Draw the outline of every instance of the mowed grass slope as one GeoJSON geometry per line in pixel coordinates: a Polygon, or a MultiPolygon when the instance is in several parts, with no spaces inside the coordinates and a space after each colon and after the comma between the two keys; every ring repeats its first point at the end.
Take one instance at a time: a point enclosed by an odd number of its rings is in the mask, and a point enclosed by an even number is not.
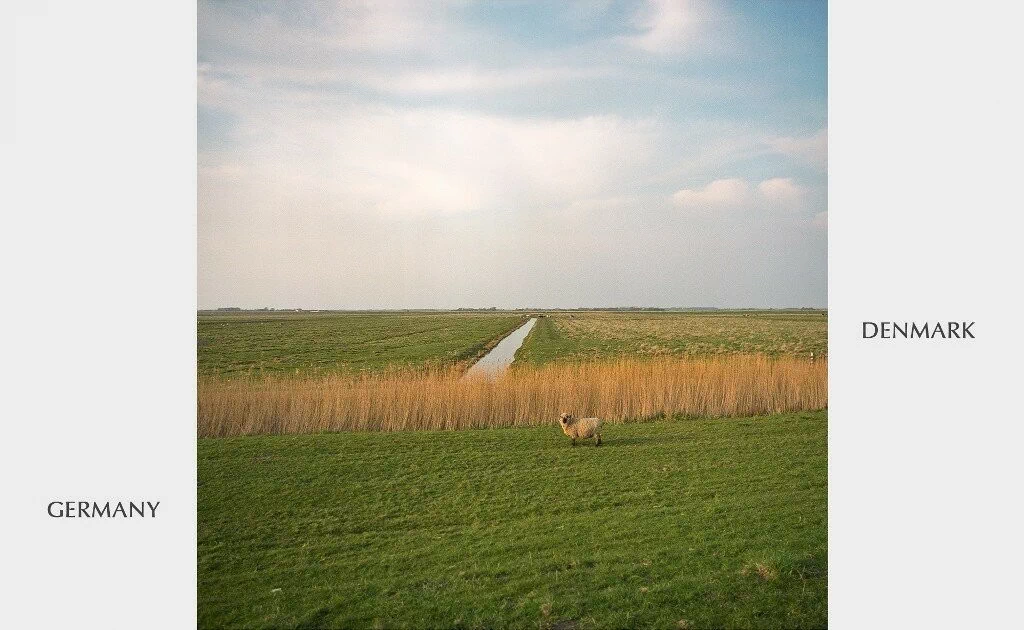
{"type": "Polygon", "coordinates": [[[445,366],[466,362],[475,358],[525,321],[525,315],[513,313],[412,313],[390,312],[364,313],[334,313],[273,314],[242,313],[234,314],[200,314],[198,318],[198,370],[200,375],[235,376],[243,374],[321,374],[334,372],[375,371],[392,367],[445,366]]]}
{"type": "Polygon", "coordinates": [[[556,426],[447,432],[361,433],[207,439],[199,441],[198,608],[200,628],[339,627],[353,628],[528,627],[550,628],[695,627],[822,627],[826,625],[826,413],[811,412],[753,418],[636,423],[607,427],[604,446],[571,446],[556,426]]]}
{"type": "Polygon", "coordinates": [[[554,361],[575,361],[620,357],[699,356],[730,354],[764,354],[774,356],[808,356],[813,352],[819,357],[827,351],[827,312],[821,311],[645,312],[557,312],[540,319],[517,354],[517,361],[534,364],[542,364],[554,361]]]}

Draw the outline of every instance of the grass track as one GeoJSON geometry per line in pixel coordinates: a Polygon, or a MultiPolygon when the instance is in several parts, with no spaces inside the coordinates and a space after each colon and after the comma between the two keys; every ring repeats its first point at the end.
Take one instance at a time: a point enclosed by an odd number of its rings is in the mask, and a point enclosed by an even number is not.
{"type": "Polygon", "coordinates": [[[682,619],[691,627],[821,627],[826,625],[827,540],[826,535],[826,413],[816,412],[752,418],[637,423],[608,427],[604,447],[571,447],[556,427],[445,432],[354,433],[199,440],[199,627],[558,627],[562,628],[679,627],[682,619]]]}

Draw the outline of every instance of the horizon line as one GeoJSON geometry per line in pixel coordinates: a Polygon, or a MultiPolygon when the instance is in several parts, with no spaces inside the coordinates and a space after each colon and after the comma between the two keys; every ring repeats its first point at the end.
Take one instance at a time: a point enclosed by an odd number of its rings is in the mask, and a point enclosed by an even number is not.
{"type": "Polygon", "coordinates": [[[828,306],[791,306],[763,307],[747,306],[743,307],[727,306],[672,306],[668,307],[631,305],[629,306],[591,306],[569,307],[539,307],[535,306],[515,307],[390,307],[334,308],[282,307],[235,307],[231,306],[196,308],[200,312],[222,311],[241,312],[270,311],[299,312],[379,312],[424,311],[449,312],[454,311],[568,311],[591,310],[647,310],[670,311],[705,310],[736,311],[798,310],[828,310],[828,306]]]}

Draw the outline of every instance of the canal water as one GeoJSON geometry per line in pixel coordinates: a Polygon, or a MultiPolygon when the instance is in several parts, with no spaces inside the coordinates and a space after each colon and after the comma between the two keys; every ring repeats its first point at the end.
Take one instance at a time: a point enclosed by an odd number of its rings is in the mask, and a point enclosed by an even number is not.
{"type": "Polygon", "coordinates": [[[532,318],[520,327],[503,339],[489,352],[469,368],[463,378],[473,378],[482,376],[493,378],[503,372],[513,362],[515,354],[536,322],[536,318],[532,318]]]}

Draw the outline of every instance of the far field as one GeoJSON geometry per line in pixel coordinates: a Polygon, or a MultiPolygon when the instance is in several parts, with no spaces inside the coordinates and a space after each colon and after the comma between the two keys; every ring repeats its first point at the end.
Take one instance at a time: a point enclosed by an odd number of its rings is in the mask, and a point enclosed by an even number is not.
{"type": "Polygon", "coordinates": [[[200,439],[198,453],[198,607],[200,628],[589,628],[824,627],[827,623],[826,412],[806,412],[766,417],[636,423],[607,427],[604,446],[571,446],[557,427],[397,433],[357,432],[315,435],[200,439]]]}
{"type": "Polygon", "coordinates": [[[395,367],[448,366],[466,363],[480,355],[523,322],[526,315],[510,312],[488,313],[378,312],[374,313],[336,312],[313,313],[201,312],[198,318],[198,370],[200,375],[235,376],[245,374],[292,374],[313,375],[337,372],[372,371],[395,367]]]}
{"type": "Polygon", "coordinates": [[[701,356],[731,354],[763,354],[773,356],[809,356],[812,352],[819,357],[827,352],[827,313],[823,311],[747,311],[643,312],[587,311],[583,312],[554,312],[539,321],[517,354],[516,361],[533,364],[563,361],[597,360],[624,357],[701,356]]]}
{"type": "MultiPolygon", "coordinates": [[[[321,313],[201,312],[198,318],[198,367],[200,376],[217,376],[352,373],[402,367],[464,367],[527,319],[525,312],[325,312],[321,313]]],[[[517,363],[538,364],[628,358],[690,357],[735,354],[808,357],[812,352],[821,357],[827,350],[827,314],[823,311],[723,311],[719,312],[555,311],[540,319],[517,355],[517,363]]]]}

